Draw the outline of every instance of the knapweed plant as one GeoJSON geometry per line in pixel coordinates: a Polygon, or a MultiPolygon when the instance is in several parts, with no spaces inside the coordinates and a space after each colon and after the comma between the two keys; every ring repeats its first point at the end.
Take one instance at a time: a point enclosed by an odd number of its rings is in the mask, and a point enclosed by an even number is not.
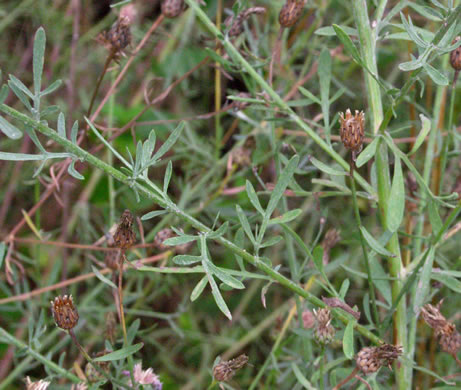
{"type": "Polygon", "coordinates": [[[457,96],[461,66],[461,1],[383,0],[185,1],[58,2],[4,1],[1,6],[0,166],[0,389],[364,389],[461,388],[459,296],[461,292],[461,219],[461,101],[457,96]]]}

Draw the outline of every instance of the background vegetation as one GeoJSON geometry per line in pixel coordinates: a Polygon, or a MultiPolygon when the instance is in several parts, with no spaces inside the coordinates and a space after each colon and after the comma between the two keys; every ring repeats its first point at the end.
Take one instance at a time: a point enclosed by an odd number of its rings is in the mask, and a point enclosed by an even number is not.
{"type": "MultiPolygon", "coordinates": [[[[175,19],[163,17],[160,1],[134,1],[111,6],[111,1],[2,1],[0,5],[0,68],[2,72],[0,139],[0,389],[24,389],[26,377],[50,381],[52,389],[64,389],[83,381],[92,388],[129,387],[135,363],[154,370],[166,389],[298,389],[333,389],[357,367],[354,355],[363,348],[386,343],[403,347],[402,356],[372,375],[359,374],[367,383],[352,379],[341,388],[404,389],[459,388],[459,334],[449,326],[451,353],[442,352],[444,332],[437,334],[419,318],[423,305],[445,299],[440,311],[452,323],[459,322],[460,267],[461,109],[449,54],[460,45],[451,43],[461,30],[459,1],[327,0],[287,2],[301,11],[295,25],[281,29],[278,16],[284,1],[185,0],[186,6],[175,19]],[[105,376],[90,384],[86,358],[70,336],[55,326],[50,310],[50,300],[71,293],[80,318],[72,333],[90,357],[113,350],[105,376]],[[132,211],[138,244],[127,250],[122,292],[127,336],[118,317],[118,272],[113,260],[119,251],[107,249],[124,209],[132,211]],[[339,111],[365,111],[365,145],[350,180],[351,153],[342,145],[339,135],[339,111]],[[213,380],[213,366],[243,354],[250,359],[228,382],[213,380]],[[128,5],[128,33],[125,29],[111,41],[121,8],[128,5]],[[327,306],[321,298],[330,298],[331,323],[316,322],[314,310],[327,306]]],[[[289,21],[297,15],[291,8],[285,16],[289,21]]]]}

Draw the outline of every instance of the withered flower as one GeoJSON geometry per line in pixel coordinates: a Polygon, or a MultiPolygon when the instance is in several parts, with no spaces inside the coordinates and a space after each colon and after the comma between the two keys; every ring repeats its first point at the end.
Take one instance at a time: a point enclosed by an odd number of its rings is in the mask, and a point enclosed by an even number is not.
{"type": "Polygon", "coordinates": [[[182,12],[184,9],[184,0],[164,0],[161,5],[161,10],[163,15],[167,18],[175,18],[179,16],[182,12]]]}
{"type": "Polygon", "coordinates": [[[215,366],[213,370],[213,374],[214,378],[218,381],[227,381],[233,378],[237,370],[241,368],[247,363],[249,359],[247,355],[243,354],[238,356],[238,357],[228,361],[221,361],[215,366]]]}
{"type": "Polygon", "coordinates": [[[101,32],[96,39],[100,43],[117,59],[122,55],[125,48],[130,45],[131,41],[131,33],[130,29],[131,21],[130,17],[123,14],[121,14],[117,21],[113,25],[110,30],[101,32]]]}
{"type": "MultiPolygon", "coordinates": [[[[453,83],[453,88],[456,84],[456,83],[459,73],[461,70],[461,46],[453,50],[450,54],[450,63],[453,68],[455,72],[453,83]]],[[[452,42],[452,44],[456,44],[461,38],[461,36],[457,36],[452,42]]]]}
{"type": "Polygon", "coordinates": [[[461,336],[458,332],[455,325],[447,320],[441,313],[440,310],[443,300],[442,300],[435,306],[427,303],[421,310],[422,317],[429,326],[434,329],[434,333],[439,340],[439,343],[443,351],[455,356],[461,348],[461,336]]]}
{"type": "Polygon", "coordinates": [[[353,162],[355,161],[358,154],[362,150],[363,146],[364,130],[365,116],[363,112],[356,110],[354,116],[352,116],[350,109],[347,109],[346,114],[340,113],[340,132],[341,140],[346,148],[352,151],[353,162]]]}
{"type": "Polygon", "coordinates": [[[120,221],[114,234],[114,242],[115,246],[123,250],[129,249],[136,241],[136,236],[133,230],[133,224],[134,218],[129,210],[125,210],[121,216],[120,221]]]}
{"type": "Polygon", "coordinates": [[[331,313],[329,308],[324,308],[317,310],[313,310],[316,318],[316,323],[314,333],[314,335],[318,342],[323,344],[327,344],[331,342],[334,337],[336,332],[335,328],[331,324],[331,313]]]}
{"type": "Polygon", "coordinates": [[[397,359],[402,353],[402,347],[388,344],[383,345],[378,347],[368,347],[362,348],[359,352],[356,357],[356,363],[358,368],[365,374],[369,374],[373,373],[377,371],[383,366],[389,366],[389,368],[396,358],[397,359]]]}
{"type": "Polygon", "coordinates": [[[304,6],[307,0],[287,0],[281,9],[279,16],[279,22],[282,27],[287,28],[293,26],[298,20],[301,15],[304,6]]]}
{"type": "Polygon", "coordinates": [[[226,26],[230,27],[228,34],[229,37],[234,37],[240,35],[243,31],[243,23],[253,14],[261,14],[266,12],[266,9],[263,7],[251,7],[240,13],[235,17],[230,15],[225,21],[226,26]]]}
{"type": "Polygon", "coordinates": [[[54,299],[54,301],[51,301],[51,308],[53,317],[57,326],[62,329],[69,330],[73,328],[77,325],[79,317],[78,313],[74,305],[72,295],[66,295],[62,296],[59,296],[54,299]]]}

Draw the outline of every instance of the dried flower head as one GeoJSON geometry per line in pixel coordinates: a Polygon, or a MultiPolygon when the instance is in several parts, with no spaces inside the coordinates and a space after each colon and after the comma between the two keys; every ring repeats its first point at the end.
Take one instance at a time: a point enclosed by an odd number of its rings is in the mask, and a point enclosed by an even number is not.
{"type": "Polygon", "coordinates": [[[240,13],[235,17],[230,15],[225,21],[225,26],[229,27],[228,36],[233,37],[240,35],[243,31],[243,23],[253,14],[261,14],[266,12],[266,9],[263,7],[251,7],[240,13]]]}
{"type": "Polygon", "coordinates": [[[110,30],[101,32],[96,39],[100,43],[113,55],[116,60],[123,55],[123,51],[126,47],[130,45],[131,41],[131,33],[130,29],[131,21],[130,17],[123,14],[121,14],[118,19],[113,25],[110,30]]]}
{"type": "Polygon", "coordinates": [[[174,250],[176,253],[183,254],[188,252],[192,244],[191,242],[179,245],[174,246],[174,247],[163,244],[164,241],[170,238],[177,236],[172,229],[166,228],[159,231],[156,235],[154,239],[154,245],[158,250],[163,251],[175,249],[174,250]]]}
{"type": "Polygon", "coordinates": [[[356,357],[356,363],[358,368],[365,374],[369,374],[373,373],[377,371],[383,366],[391,366],[394,361],[402,354],[402,347],[388,344],[383,345],[378,347],[368,347],[362,348],[359,352],[356,357]]]}
{"type": "Polygon", "coordinates": [[[439,341],[442,350],[452,355],[456,355],[461,347],[461,336],[458,332],[455,325],[447,320],[441,313],[440,310],[443,300],[442,300],[435,306],[427,303],[421,310],[422,317],[429,326],[434,329],[434,332],[439,341]]]}
{"type": "Polygon", "coordinates": [[[65,330],[69,330],[73,328],[77,325],[79,317],[78,313],[74,305],[72,295],[64,295],[63,297],[59,296],[54,299],[54,301],[51,301],[51,308],[53,317],[57,326],[65,330]]]}
{"type": "Polygon", "coordinates": [[[136,241],[136,236],[133,230],[133,223],[134,219],[133,216],[129,210],[125,210],[121,216],[120,221],[114,234],[114,242],[115,246],[123,250],[130,248],[136,241]]]}
{"type": "Polygon", "coordinates": [[[26,390],[46,390],[50,384],[50,382],[42,380],[40,380],[37,382],[32,382],[29,376],[27,376],[26,379],[26,390]]]}
{"type": "Polygon", "coordinates": [[[354,116],[352,116],[350,109],[346,109],[346,115],[340,112],[340,132],[341,140],[346,148],[353,152],[353,161],[355,161],[357,155],[362,149],[363,145],[365,116],[363,112],[356,110],[354,116]]]}
{"type": "Polygon", "coordinates": [[[248,355],[243,354],[238,356],[238,357],[228,361],[221,361],[215,366],[213,370],[213,374],[214,378],[218,381],[227,381],[231,379],[235,375],[236,371],[243,367],[248,361],[248,355]]]}
{"type": "Polygon", "coordinates": [[[161,10],[163,15],[167,18],[175,18],[179,16],[182,12],[184,9],[184,0],[164,0],[161,5],[161,10]]]}
{"type": "Polygon", "coordinates": [[[331,324],[331,313],[329,308],[324,308],[317,310],[313,310],[316,318],[316,324],[315,326],[314,335],[318,342],[325,344],[330,343],[333,339],[336,332],[335,328],[331,324]]]}
{"type": "Polygon", "coordinates": [[[306,2],[306,0],[287,0],[281,9],[279,16],[279,22],[282,27],[287,28],[293,26],[298,20],[301,15],[303,9],[306,2]]]}
{"type": "MultiPolygon", "coordinates": [[[[450,63],[454,70],[455,70],[455,74],[453,82],[453,86],[455,86],[459,72],[461,71],[461,46],[460,46],[454,50],[450,53],[450,63]]],[[[457,36],[453,41],[452,44],[456,44],[461,38],[461,36],[457,36]]]]}

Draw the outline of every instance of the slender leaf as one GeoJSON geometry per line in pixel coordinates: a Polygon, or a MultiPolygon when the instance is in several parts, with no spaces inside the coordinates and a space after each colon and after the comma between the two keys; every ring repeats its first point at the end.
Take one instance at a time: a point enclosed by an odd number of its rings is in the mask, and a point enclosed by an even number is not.
{"type": "Polygon", "coordinates": [[[439,281],[441,283],[448,288],[455,292],[459,294],[461,293],[461,282],[455,278],[447,275],[445,275],[438,273],[432,273],[432,279],[439,281]]]}
{"type": "Polygon", "coordinates": [[[84,180],[84,176],[79,173],[75,168],[75,160],[73,160],[69,166],[68,169],[68,173],[75,178],[79,180],[84,180]]]}
{"type": "Polygon", "coordinates": [[[384,248],[363,226],[360,229],[362,233],[364,238],[370,247],[372,249],[379,254],[380,254],[387,257],[395,257],[395,255],[384,248]]]}
{"type": "Polygon", "coordinates": [[[163,187],[163,191],[166,195],[168,189],[172,173],[172,164],[171,159],[168,163],[165,174],[163,187]]]}
{"type": "Polygon", "coordinates": [[[322,111],[325,127],[325,133],[327,138],[327,142],[330,144],[330,115],[329,105],[330,107],[329,98],[330,93],[331,73],[331,57],[328,48],[324,48],[321,53],[319,59],[318,73],[320,86],[321,102],[322,111]]]}
{"type": "Polygon", "coordinates": [[[181,235],[183,236],[173,237],[169,238],[164,241],[163,244],[169,246],[173,246],[180,245],[194,241],[196,241],[198,237],[197,236],[187,235],[181,235]]]}
{"type": "Polygon", "coordinates": [[[34,98],[34,94],[22,83],[22,81],[17,78],[13,75],[10,74],[9,77],[12,84],[13,84],[26,95],[32,99],[34,98]]]}
{"type": "Polygon", "coordinates": [[[22,132],[16,127],[10,123],[5,119],[1,116],[0,117],[0,131],[5,134],[8,138],[14,139],[18,139],[22,137],[22,132]]]}
{"type": "Polygon", "coordinates": [[[438,70],[433,67],[430,64],[426,63],[423,66],[425,71],[426,71],[429,76],[437,85],[444,86],[448,85],[449,83],[447,76],[446,76],[438,70]]]}
{"type": "Polygon", "coordinates": [[[13,83],[12,83],[10,79],[8,82],[8,86],[30,112],[33,112],[33,110],[28,97],[13,83]]]}
{"type": "Polygon", "coordinates": [[[356,164],[357,167],[360,167],[367,163],[369,160],[375,156],[377,148],[379,141],[379,137],[375,137],[371,143],[361,152],[357,159],[356,164]]]}
{"type": "Polygon", "coordinates": [[[350,319],[347,324],[346,328],[344,332],[343,341],[343,348],[344,354],[348,359],[352,359],[354,355],[354,329],[355,321],[351,320],[350,319]]]}
{"type": "Polygon", "coordinates": [[[55,81],[44,90],[40,93],[40,96],[44,96],[48,94],[50,94],[56,90],[61,86],[62,82],[63,81],[59,79],[55,81]]]}
{"type": "Polygon", "coordinates": [[[443,226],[443,222],[440,216],[438,211],[436,202],[434,200],[430,200],[428,206],[428,214],[430,223],[432,227],[432,230],[433,234],[437,234],[442,228],[443,226]]]}
{"type": "Polygon", "coordinates": [[[151,212],[150,212],[143,215],[141,218],[142,221],[148,220],[153,218],[157,216],[166,214],[168,212],[165,210],[156,210],[151,212]]]}
{"type": "Polygon", "coordinates": [[[204,289],[208,283],[208,279],[206,275],[197,283],[197,284],[194,288],[191,294],[190,299],[191,301],[195,301],[202,293],[204,289]]]}
{"type": "Polygon", "coordinates": [[[58,116],[57,127],[58,135],[63,138],[67,138],[66,136],[65,121],[65,117],[63,113],[61,112],[58,116]]]}
{"type": "Polygon", "coordinates": [[[330,167],[322,162],[311,156],[310,159],[313,165],[321,171],[330,175],[337,176],[344,176],[348,174],[349,173],[342,170],[340,171],[330,167]]]}
{"type": "Polygon", "coordinates": [[[417,314],[424,303],[429,293],[430,287],[431,272],[433,265],[435,251],[433,247],[431,247],[425,263],[424,263],[419,281],[415,288],[417,288],[413,305],[413,313],[417,314]]]}
{"type": "Polygon", "coordinates": [[[248,180],[246,182],[246,191],[251,203],[252,203],[256,210],[262,215],[264,215],[264,211],[261,205],[252,183],[248,180]]]}
{"type": "Polygon", "coordinates": [[[346,50],[352,57],[357,63],[361,64],[362,62],[359,52],[355,45],[353,43],[351,39],[346,33],[339,25],[333,24],[333,28],[336,34],[339,39],[343,44],[346,50]]]}
{"type": "Polygon", "coordinates": [[[180,136],[184,127],[184,122],[181,122],[171,134],[168,138],[158,150],[154,155],[152,158],[152,161],[155,162],[163,156],[174,144],[178,139],[180,136]]]}
{"type": "Polygon", "coordinates": [[[3,261],[6,251],[6,244],[4,242],[0,242],[0,269],[1,269],[3,261]]]}
{"type": "Polygon", "coordinates": [[[291,367],[298,381],[305,389],[312,390],[316,390],[316,388],[312,386],[312,385],[302,373],[298,366],[294,363],[293,364],[292,362],[291,367]]]}
{"type": "Polygon", "coordinates": [[[268,225],[272,225],[276,224],[287,223],[295,219],[301,214],[302,214],[302,210],[300,209],[295,209],[289,211],[278,217],[270,219],[268,223],[268,225]]]}
{"type": "Polygon", "coordinates": [[[239,205],[236,205],[236,207],[237,215],[242,226],[245,232],[248,237],[252,242],[253,243],[255,243],[255,239],[249,223],[247,218],[245,214],[239,205]]]}
{"type": "Polygon", "coordinates": [[[46,37],[45,30],[41,26],[35,34],[33,52],[33,67],[34,89],[35,95],[39,95],[41,88],[41,82],[43,70],[45,49],[46,41],[46,37]]]}
{"type": "Polygon", "coordinates": [[[92,266],[92,270],[95,275],[98,279],[112,288],[116,290],[117,290],[117,286],[110,280],[102,274],[100,272],[96,267],[92,266]]]}
{"type": "Polygon", "coordinates": [[[291,180],[296,169],[298,165],[299,157],[295,155],[291,158],[286,167],[280,174],[279,178],[271,194],[267,208],[265,212],[265,217],[270,218],[284,192],[291,180]]]}
{"type": "Polygon", "coordinates": [[[277,235],[275,236],[273,236],[264,242],[261,243],[259,247],[262,248],[270,247],[271,246],[275,245],[284,239],[282,238],[284,237],[277,235]]]}
{"type": "Polygon", "coordinates": [[[395,159],[394,174],[390,192],[389,197],[387,212],[387,227],[389,231],[393,232],[397,231],[403,219],[405,206],[405,194],[404,181],[400,158],[395,154],[395,159]]]}
{"type": "Polygon", "coordinates": [[[311,100],[319,105],[321,105],[321,101],[313,94],[308,90],[306,88],[300,87],[299,86],[299,91],[305,96],[309,98],[311,100]]]}
{"type": "Polygon", "coordinates": [[[1,87],[0,92],[0,105],[3,104],[3,103],[7,97],[9,92],[9,89],[7,84],[5,84],[1,87]]]}
{"type": "Polygon", "coordinates": [[[224,235],[227,231],[229,224],[229,222],[227,221],[223,224],[215,231],[208,233],[208,237],[214,239],[215,239],[224,235]]]}
{"type": "Polygon", "coordinates": [[[407,155],[411,155],[415,153],[419,148],[425,140],[426,136],[427,136],[431,129],[431,123],[430,119],[421,114],[420,113],[420,117],[422,124],[422,128],[418,135],[412,148],[409,154],[407,155]]]}
{"type": "Polygon", "coordinates": [[[173,262],[176,264],[181,265],[189,265],[197,263],[202,261],[202,257],[201,256],[183,255],[177,255],[173,258],[173,262]]]}
{"type": "Polygon", "coordinates": [[[125,359],[127,357],[132,355],[138,351],[142,348],[144,344],[141,342],[142,343],[135,344],[107,354],[96,358],[95,357],[94,361],[99,362],[113,361],[125,359]]]}
{"type": "Polygon", "coordinates": [[[215,266],[210,260],[206,260],[207,262],[207,267],[209,267],[210,271],[224,283],[231,287],[235,289],[243,289],[245,288],[244,284],[234,277],[228,273],[228,270],[215,266]]]}

